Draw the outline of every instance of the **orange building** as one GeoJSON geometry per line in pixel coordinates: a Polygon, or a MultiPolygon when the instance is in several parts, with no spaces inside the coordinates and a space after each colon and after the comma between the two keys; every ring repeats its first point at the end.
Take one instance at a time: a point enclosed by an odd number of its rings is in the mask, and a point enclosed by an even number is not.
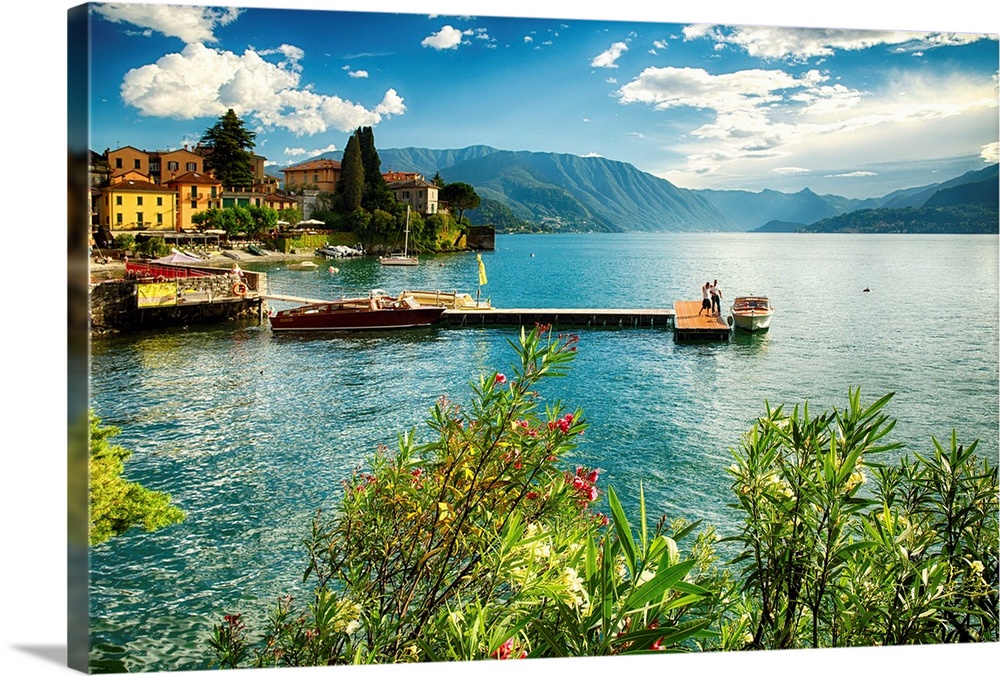
{"type": "Polygon", "coordinates": [[[284,186],[286,190],[294,190],[298,188],[308,188],[315,189],[321,192],[332,193],[336,192],[336,185],[341,175],[341,163],[337,161],[328,159],[320,159],[309,161],[280,170],[284,175],[284,186]]]}
{"type": "Polygon", "coordinates": [[[171,151],[163,151],[151,154],[150,163],[150,175],[157,182],[165,184],[179,176],[191,172],[205,174],[203,156],[189,150],[185,148],[171,151]]]}
{"type": "Polygon", "coordinates": [[[106,151],[107,161],[111,178],[117,177],[131,171],[136,171],[146,176],[150,176],[149,154],[130,146],[126,146],[113,151],[106,151]]]}
{"type": "Polygon", "coordinates": [[[175,192],[177,196],[177,210],[176,227],[178,231],[194,229],[195,225],[192,219],[195,214],[214,208],[222,208],[222,184],[212,176],[204,173],[191,171],[182,174],[166,182],[166,186],[175,192]]]}

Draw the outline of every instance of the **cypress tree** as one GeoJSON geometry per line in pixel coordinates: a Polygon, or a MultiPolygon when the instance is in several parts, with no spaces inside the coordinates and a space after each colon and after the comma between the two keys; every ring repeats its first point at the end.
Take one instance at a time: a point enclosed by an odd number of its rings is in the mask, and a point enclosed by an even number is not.
{"type": "Polygon", "coordinates": [[[361,206],[365,178],[359,139],[360,134],[356,132],[348,140],[341,163],[341,172],[337,186],[341,207],[344,213],[350,213],[361,206]]]}

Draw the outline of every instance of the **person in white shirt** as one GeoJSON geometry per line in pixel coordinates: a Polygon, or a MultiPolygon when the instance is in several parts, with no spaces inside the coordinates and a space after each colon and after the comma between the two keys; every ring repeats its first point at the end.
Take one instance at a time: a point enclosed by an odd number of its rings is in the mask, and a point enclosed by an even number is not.
{"type": "Polygon", "coordinates": [[[710,291],[710,283],[706,282],[702,288],[703,300],[701,309],[699,312],[699,316],[706,311],[711,312],[712,304],[711,296],[710,291]]]}
{"type": "Polygon", "coordinates": [[[709,290],[711,297],[711,309],[713,314],[721,315],[721,299],[722,295],[721,291],[718,287],[718,281],[714,280],[709,290]]]}

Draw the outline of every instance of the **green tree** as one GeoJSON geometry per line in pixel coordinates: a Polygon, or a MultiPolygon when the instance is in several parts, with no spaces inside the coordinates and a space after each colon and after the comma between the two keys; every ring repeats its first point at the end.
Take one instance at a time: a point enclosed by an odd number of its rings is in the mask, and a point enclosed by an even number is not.
{"type": "Polygon", "coordinates": [[[147,489],[140,484],[123,479],[124,462],[132,452],[109,441],[120,433],[119,427],[101,426],[99,418],[91,411],[90,416],[90,454],[89,464],[90,486],[90,511],[89,536],[91,545],[99,544],[124,533],[132,527],[139,525],[150,531],[181,522],[186,515],[180,508],[172,504],[168,494],[147,489]]]}
{"type": "Polygon", "coordinates": [[[214,126],[206,130],[201,139],[201,143],[208,151],[205,157],[206,170],[211,171],[225,188],[251,188],[254,181],[251,150],[255,147],[254,141],[256,133],[245,129],[243,121],[237,116],[233,110],[229,109],[214,126]]]}
{"type": "Polygon", "coordinates": [[[479,196],[470,184],[459,182],[447,184],[440,192],[440,198],[448,203],[450,207],[457,210],[457,222],[460,228],[463,228],[462,217],[465,210],[473,210],[479,207],[481,201],[479,196]]]}
{"type": "Polygon", "coordinates": [[[249,217],[249,221],[247,229],[247,235],[252,238],[259,236],[261,233],[273,230],[277,226],[278,215],[277,211],[268,207],[261,207],[253,205],[247,207],[249,217]]]}
{"type": "Polygon", "coordinates": [[[362,205],[366,210],[373,212],[378,209],[387,211],[391,209],[395,200],[391,192],[387,187],[381,171],[381,162],[376,149],[373,131],[371,127],[365,127],[358,130],[359,144],[364,172],[364,184],[362,200],[362,205]]]}
{"type": "Polygon", "coordinates": [[[336,189],[342,213],[350,213],[361,207],[365,178],[360,145],[359,134],[355,133],[348,140],[341,162],[341,172],[336,189]]]}

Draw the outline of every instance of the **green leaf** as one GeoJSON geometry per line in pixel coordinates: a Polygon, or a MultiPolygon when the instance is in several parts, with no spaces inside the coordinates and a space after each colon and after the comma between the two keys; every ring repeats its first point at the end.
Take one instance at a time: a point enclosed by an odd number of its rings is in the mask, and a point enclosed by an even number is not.
{"type": "Polygon", "coordinates": [[[622,507],[613,488],[609,486],[608,493],[609,504],[613,517],[615,530],[622,546],[626,561],[630,574],[634,577],[637,567],[635,546],[630,527],[622,507]]]}
{"type": "Polygon", "coordinates": [[[690,571],[694,567],[696,560],[691,559],[657,572],[655,576],[633,591],[626,600],[625,605],[626,610],[634,610],[644,606],[651,601],[658,600],[690,571]]]}

